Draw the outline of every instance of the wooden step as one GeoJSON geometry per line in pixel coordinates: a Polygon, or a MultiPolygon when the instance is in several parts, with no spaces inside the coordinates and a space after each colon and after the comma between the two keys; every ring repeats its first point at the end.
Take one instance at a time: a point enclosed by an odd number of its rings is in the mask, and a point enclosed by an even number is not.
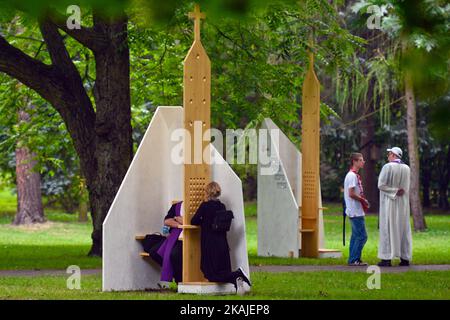
{"type": "MultiPolygon", "coordinates": [[[[328,207],[318,207],[319,210],[328,210],[328,207]]],[[[303,207],[301,206],[297,207],[300,209],[303,207]]]]}
{"type": "Polygon", "coordinates": [[[320,248],[319,251],[319,253],[330,253],[337,252],[341,252],[341,250],[335,249],[328,249],[320,248]]]}
{"type": "Polygon", "coordinates": [[[342,253],[340,250],[332,249],[319,248],[318,252],[319,258],[338,258],[336,259],[342,258],[342,253]]]}
{"type": "Polygon", "coordinates": [[[145,239],[145,235],[136,235],[135,238],[135,240],[144,240],[145,239]]]}
{"type": "Polygon", "coordinates": [[[314,232],[314,229],[299,229],[299,232],[304,233],[310,233],[314,232]]]}
{"type": "Polygon", "coordinates": [[[140,252],[139,256],[140,255],[142,257],[150,257],[149,253],[145,252],[140,252]]]}

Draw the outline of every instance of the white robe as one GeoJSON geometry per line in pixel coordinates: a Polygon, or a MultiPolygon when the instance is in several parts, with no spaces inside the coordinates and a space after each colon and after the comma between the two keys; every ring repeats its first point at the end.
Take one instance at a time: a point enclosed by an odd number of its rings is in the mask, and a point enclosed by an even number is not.
{"type": "Polygon", "coordinates": [[[380,235],[378,253],[379,259],[389,260],[398,257],[410,261],[412,258],[412,239],[410,221],[409,189],[410,187],[410,169],[407,165],[394,162],[391,162],[384,165],[381,171],[378,181],[378,187],[380,191],[379,231],[380,235]],[[406,192],[401,196],[397,196],[396,193],[401,188],[406,192]]]}

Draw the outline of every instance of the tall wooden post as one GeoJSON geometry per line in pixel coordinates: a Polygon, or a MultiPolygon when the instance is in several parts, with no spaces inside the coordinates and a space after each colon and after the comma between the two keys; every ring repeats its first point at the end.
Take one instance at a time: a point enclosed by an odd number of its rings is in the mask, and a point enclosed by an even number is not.
{"type": "Polygon", "coordinates": [[[320,150],[320,84],[314,71],[314,61],[313,54],[310,52],[309,67],[303,84],[302,103],[302,144],[301,148],[302,156],[302,191],[301,220],[302,226],[300,231],[302,240],[301,247],[301,256],[317,258],[319,254],[319,176],[320,150]]]}
{"type": "MultiPolygon", "coordinates": [[[[200,12],[199,6],[195,5],[194,12],[189,13],[189,18],[194,19],[194,41],[184,61],[184,90],[183,95],[184,117],[184,127],[190,134],[191,139],[185,139],[184,190],[184,206],[183,225],[189,225],[192,217],[201,203],[204,199],[204,188],[210,181],[210,160],[205,158],[210,156],[209,148],[210,136],[203,141],[203,133],[210,128],[210,92],[211,74],[210,61],[201,43],[200,36],[200,20],[205,18],[205,14],[200,12]]],[[[196,228],[185,228],[183,232],[183,283],[206,281],[200,269],[200,257],[201,253],[200,242],[200,230],[196,228]]]]}

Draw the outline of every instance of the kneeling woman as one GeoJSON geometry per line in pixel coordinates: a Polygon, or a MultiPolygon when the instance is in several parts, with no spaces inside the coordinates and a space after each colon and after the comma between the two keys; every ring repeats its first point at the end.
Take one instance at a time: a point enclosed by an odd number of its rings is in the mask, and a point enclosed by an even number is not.
{"type": "Polygon", "coordinates": [[[217,211],[225,210],[225,207],[218,198],[221,193],[221,189],[218,183],[212,182],[205,187],[205,196],[206,200],[199,207],[196,213],[191,220],[191,225],[199,225],[201,228],[201,270],[206,278],[212,282],[225,282],[233,284],[238,291],[238,286],[242,287],[242,281],[245,281],[250,287],[251,283],[243,270],[239,268],[235,271],[231,271],[231,261],[229,251],[229,247],[225,231],[221,232],[212,230],[213,219],[217,211]]]}

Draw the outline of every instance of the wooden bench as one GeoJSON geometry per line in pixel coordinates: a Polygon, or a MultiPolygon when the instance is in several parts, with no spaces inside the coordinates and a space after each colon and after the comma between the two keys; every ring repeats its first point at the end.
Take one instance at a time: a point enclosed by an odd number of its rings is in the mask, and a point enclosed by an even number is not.
{"type": "MultiPolygon", "coordinates": [[[[198,229],[201,227],[194,225],[181,225],[177,227],[183,229],[198,229]]],[[[145,239],[145,235],[135,235],[135,240],[139,241],[143,241],[145,239]]],[[[144,258],[146,257],[150,257],[150,255],[148,253],[144,252],[140,252],[140,254],[139,255],[144,258]]]]}
{"type": "MultiPolygon", "coordinates": [[[[209,282],[185,282],[180,284],[189,285],[223,285],[224,283],[215,282],[211,282],[207,281],[209,282]]],[[[184,226],[179,226],[179,228],[188,229],[195,229],[199,228],[199,226],[189,225],[182,225],[184,226]]],[[[145,239],[145,235],[136,235],[134,240],[141,241],[145,239]]],[[[146,258],[150,257],[149,253],[145,252],[140,252],[139,254],[142,258],[146,258]]]]}
{"type": "MultiPolygon", "coordinates": [[[[134,240],[141,241],[145,239],[145,235],[136,235],[134,240]]],[[[145,252],[140,252],[139,254],[142,258],[149,257],[150,257],[149,253],[145,252]]]]}

